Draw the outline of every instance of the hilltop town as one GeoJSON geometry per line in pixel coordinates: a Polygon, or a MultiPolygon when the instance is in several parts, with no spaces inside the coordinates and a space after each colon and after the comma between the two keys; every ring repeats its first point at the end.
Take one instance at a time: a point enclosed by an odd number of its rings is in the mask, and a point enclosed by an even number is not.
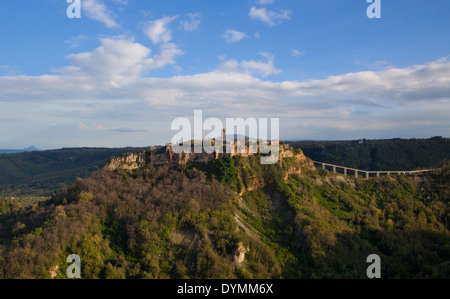
{"type": "MultiPolygon", "coordinates": [[[[195,143],[203,141],[191,141],[190,151],[175,152],[173,143],[169,143],[164,146],[152,146],[134,153],[128,153],[124,154],[119,157],[114,157],[106,164],[105,168],[110,170],[121,169],[131,170],[143,167],[147,165],[154,166],[168,166],[183,165],[192,162],[206,163],[210,161],[226,157],[261,155],[261,150],[260,148],[261,140],[256,141],[256,151],[250,150],[250,140],[248,137],[244,138],[235,138],[227,141],[225,129],[223,131],[222,138],[218,140],[222,144],[220,150],[209,153],[202,149],[201,153],[195,152],[195,143]],[[234,146],[234,151],[227,150],[231,140],[234,146]]],[[[278,141],[279,143],[280,158],[294,155],[294,151],[290,145],[286,144],[282,141],[278,141]]],[[[213,139],[211,143],[215,145],[216,140],[213,139]]],[[[271,141],[266,142],[270,145],[271,141]]]]}

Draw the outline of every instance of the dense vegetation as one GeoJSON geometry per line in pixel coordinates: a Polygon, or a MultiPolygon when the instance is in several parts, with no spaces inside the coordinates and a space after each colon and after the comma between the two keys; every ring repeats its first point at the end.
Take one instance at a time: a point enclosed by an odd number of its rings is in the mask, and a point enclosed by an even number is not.
{"type": "MultiPolygon", "coordinates": [[[[232,205],[233,191],[215,181],[207,185],[205,175],[197,170],[187,173],[162,168],[146,170],[132,174],[116,172],[99,171],[89,178],[77,181],[74,187],[52,199],[51,205],[36,206],[25,211],[18,211],[14,216],[7,214],[2,221],[3,231],[2,239],[6,250],[0,263],[0,277],[50,277],[49,269],[55,269],[63,278],[66,274],[62,269],[67,255],[73,252],[83,257],[83,278],[186,278],[234,278],[235,267],[229,262],[242,237],[233,218],[232,205]],[[12,227],[11,233],[6,227],[12,227]]],[[[249,240],[245,243],[255,244],[255,251],[254,266],[266,271],[254,275],[277,277],[280,270],[272,266],[276,263],[275,258],[266,257],[264,245],[258,240],[249,240]],[[261,262],[258,257],[265,257],[261,262]]]]}
{"type": "Polygon", "coordinates": [[[333,141],[311,141],[287,142],[295,148],[301,148],[307,157],[313,160],[328,163],[365,170],[410,170],[434,168],[438,168],[443,164],[445,160],[450,160],[450,138],[433,137],[429,139],[400,139],[378,140],[333,141]]]}
{"type": "Polygon", "coordinates": [[[37,151],[13,154],[0,154],[0,195],[6,196],[7,195],[11,196],[36,194],[38,196],[49,195],[53,194],[55,190],[60,190],[63,185],[71,185],[76,177],[86,177],[103,166],[106,161],[114,156],[119,156],[123,153],[136,151],[136,148],[119,148],[115,149],[99,148],[66,148],[66,149],[43,151],[37,151]]]}
{"type": "Polygon", "coordinates": [[[383,278],[449,277],[450,243],[450,163],[445,164],[439,172],[416,176],[393,176],[364,180],[312,169],[311,162],[299,153],[296,157],[286,158],[278,165],[261,165],[257,157],[240,157],[218,160],[206,165],[189,165],[173,169],[163,167],[142,169],[130,172],[99,170],[88,178],[77,180],[73,186],[49,200],[27,207],[18,207],[9,199],[0,201],[0,278],[52,277],[65,278],[66,258],[69,254],[77,254],[81,257],[83,278],[336,278],[341,277],[366,278],[367,255],[375,253],[381,256],[383,278]],[[241,263],[235,258],[245,250],[245,260],[241,263]]]}

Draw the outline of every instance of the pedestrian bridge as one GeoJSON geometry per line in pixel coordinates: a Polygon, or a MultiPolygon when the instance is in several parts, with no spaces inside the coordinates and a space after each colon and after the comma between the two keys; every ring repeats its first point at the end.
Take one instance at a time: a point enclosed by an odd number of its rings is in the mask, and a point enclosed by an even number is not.
{"type": "Polygon", "coordinates": [[[315,166],[324,169],[332,171],[335,173],[341,173],[345,175],[354,175],[357,179],[361,175],[362,177],[367,179],[371,177],[379,177],[383,175],[399,175],[416,174],[430,172],[438,169],[429,169],[409,171],[370,171],[351,168],[317,161],[313,161],[315,166]]]}

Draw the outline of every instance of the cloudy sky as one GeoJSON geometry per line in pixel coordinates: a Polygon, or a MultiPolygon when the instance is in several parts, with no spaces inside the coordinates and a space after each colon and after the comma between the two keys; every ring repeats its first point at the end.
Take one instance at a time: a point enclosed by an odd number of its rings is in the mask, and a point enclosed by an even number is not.
{"type": "Polygon", "coordinates": [[[63,0],[16,0],[1,1],[0,8],[0,148],[23,148],[33,144],[41,149],[88,146],[125,147],[168,143],[176,132],[170,130],[172,121],[178,117],[192,118],[196,109],[202,109],[204,117],[279,118],[281,139],[299,139],[422,138],[439,135],[450,137],[450,2],[446,0],[381,0],[381,19],[369,19],[365,13],[369,4],[364,0],[127,0],[81,0],[81,19],[69,19],[65,11],[70,4],[63,0]]]}

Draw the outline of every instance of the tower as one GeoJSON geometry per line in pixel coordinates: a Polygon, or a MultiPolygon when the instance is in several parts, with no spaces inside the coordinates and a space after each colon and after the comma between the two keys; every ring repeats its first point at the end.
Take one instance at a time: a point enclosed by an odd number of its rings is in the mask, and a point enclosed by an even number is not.
{"type": "Polygon", "coordinates": [[[222,153],[225,154],[226,152],[226,131],[225,127],[222,131],[222,153]]]}

